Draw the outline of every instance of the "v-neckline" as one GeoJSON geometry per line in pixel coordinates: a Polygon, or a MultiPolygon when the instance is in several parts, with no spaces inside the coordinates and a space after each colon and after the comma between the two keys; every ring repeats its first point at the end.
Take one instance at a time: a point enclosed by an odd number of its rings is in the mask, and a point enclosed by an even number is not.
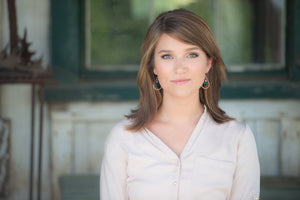
{"type": "Polygon", "coordinates": [[[180,155],[177,155],[163,140],[147,128],[145,128],[146,134],[149,135],[154,142],[154,143],[158,144],[162,147],[164,151],[173,155],[177,157],[175,158],[181,159],[184,154],[185,151],[187,151],[187,149],[191,148],[192,144],[200,134],[200,132],[199,130],[203,127],[205,120],[207,117],[207,110],[205,106],[204,105],[204,110],[201,116],[193,130],[189,138],[184,146],[183,150],[181,151],[180,155]]]}

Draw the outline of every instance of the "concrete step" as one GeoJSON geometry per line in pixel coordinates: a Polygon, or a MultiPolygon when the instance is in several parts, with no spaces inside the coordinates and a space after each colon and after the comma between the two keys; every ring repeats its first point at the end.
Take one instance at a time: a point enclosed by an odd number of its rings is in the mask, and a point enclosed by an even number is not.
{"type": "MultiPolygon", "coordinates": [[[[59,182],[61,193],[61,200],[99,200],[99,175],[65,175],[60,177],[59,182]]],[[[300,200],[300,177],[261,177],[261,190],[260,199],[265,200],[300,200]]]]}

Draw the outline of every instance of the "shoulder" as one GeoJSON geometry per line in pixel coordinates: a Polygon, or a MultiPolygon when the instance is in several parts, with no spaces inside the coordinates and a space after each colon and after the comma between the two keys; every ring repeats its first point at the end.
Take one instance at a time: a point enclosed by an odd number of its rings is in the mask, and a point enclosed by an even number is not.
{"type": "Polygon", "coordinates": [[[210,115],[208,122],[209,120],[208,126],[213,129],[217,129],[222,131],[223,132],[229,132],[238,134],[244,132],[246,128],[247,130],[248,125],[244,123],[240,122],[236,120],[232,120],[222,123],[217,123],[210,115]]]}
{"type": "Polygon", "coordinates": [[[128,131],[126,127],[130,124],[130,121],[126,119],[123,119],[114,125],[107,137],[106,140],[107,144],[109,142],[121,142],[125,140],[133,134],[132,132],[128,131]]]}
{"type": "Polygon", "coordinates": [[[227,122],[221,123],[222,124],[215,122],[210,116],[210,119],[208,125],[208,129],[215,133],[219,136],[222,135],[225,137],[236,138],[234,139],[240,140],[245,137],[253,137],[253,134],[250,128],[246,123],[240,122],[236,120],[232,120],[227,122]]]}
{"type": "Polygon", "coordinates": [[[129,131],[126,128],[129,123],[129,121],[124,119],[125,120],[120,121],[113,126],[113,127],[107,136],[105,140],[104,149],[104,155],[123,155],[126,151],[127,153],[127,144],[129,140],[129,139],[133,134],[129,131]]]}
{"type": "Polygon", "coordinates": [[[227,129],[225,130],[235,133],[233,134],[238,134],[243,135],[246,130],[248,129],[250,130],[248,125],[245,123],[235,120],[231,120],[231,121],[226,122],[221,125],[223,125],[222,128],[227,129]]]}

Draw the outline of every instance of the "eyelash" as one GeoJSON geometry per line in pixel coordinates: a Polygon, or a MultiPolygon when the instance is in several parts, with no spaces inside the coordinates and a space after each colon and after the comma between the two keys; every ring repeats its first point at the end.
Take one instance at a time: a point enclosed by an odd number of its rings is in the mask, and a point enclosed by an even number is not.
{"type": "Polygon", "coordinates": [[[198,54],[196,53],[191,53],[187,56],[190,58],[197,58],[198,56],[198,54]]]}
{"type": "Polygon", "coordinates": [[[166,55],[162,55],[161,58],[164,59],[172,59],[173,57],[171,55],[167,54],[166,55]]]}
{"type": "MultiPolygon", "coordinates": [[[[196,53],[191,53],[186,56],[189,58],[197,58],[199,55],[196,53]]],[[[160,57],[163,59],[173,59],[173,57],[171,55],[167,54],[163,55],[160,57]]]]}

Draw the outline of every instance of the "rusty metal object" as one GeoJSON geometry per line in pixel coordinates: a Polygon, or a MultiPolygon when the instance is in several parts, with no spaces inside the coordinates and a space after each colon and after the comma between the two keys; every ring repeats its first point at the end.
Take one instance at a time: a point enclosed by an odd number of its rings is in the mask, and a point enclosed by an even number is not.
{"type": "Polygon", "coordinates": [[[30,147],[30,175],[29,180],[30,178],[29,191],[29,198],[30,200],[33,199],[33,189],[34,171],[34,141],[35,135],[34,131],[35,123],[34,124],[35,120],[34,114],[35,112],[35,84],[32,84],[31,102],[31,130],[30,147]]]}
{"type": "Polygon", "coordinates": [[[1,71],[0,69],[0,83],[37,83],[52,84],[56,84],[56,83],[52,78],[52,74],[48,73],[39,74],[25,73],[10,72],[6,71],[1,71]]]}
{"type": "Polygon", "coordinates": [[[10,157],[9,154],[9,150],[10,126],[10,121],[6,119],[0,118],[0,199],[4,198],[4,200],[7,196],[9,191],[9,181],[8,183],[9,175],[9,161],[10,157]]]}
{"type": "Polygon", "coordinates": [[[39,90],[39,95],[40,105],[39,128],[39,146],[38,163],[38,175],[37,192],[38,200],[40,200],[41,194],[41,184],[42,184],[41,180],[42,162],[42,148],[43,130],[43,114],[44,96],[44,86],[45,85],[41,84],[39,90]]]}
{"type": "Polygon", "coordinates": [[[1,52],[0,50],[0,70],[12,71],[21,72],[26,73],[24,72],[36,74],[48,72],[48,74],[51,70],[49,65],[45,67],[42,66],[42,58],[36,59],[38,60],[33,60],[32,57],[35,53],[34,51],[30,51],[29,48],[31,44],[27,40],[27,31],[25,28],[23,38],[17,40],[17,44],[14,48],[14,49],[9,52],[8,48],[8,44],[1,52]]]}
{"type": "Polygon", "coordinates": [[[28,50],[31,44],[27,40],[27,31],[25,28],[23,38],[18,38],[17,23],[17,17],[15,0],[7,0],[9,18],[10,36],[10,44],[6,46],[3,50],[0,50],[0,84],[11,83],[17,83],[32,84],[31,118],[31,125],[30,148],[30,172],[29,176],[30,181],[29,188],[29,199],[33,200],[34,184],[34,154],[35,134],[34,130],[35,124],[35,98],[36,86],[39,86],[39,98],[40,102],[39,121],[38,166],[37,176],[38,180],[37,185],[37,199],[41,200],[41,189],[42,181],[41,177],[42,165],[42,156],[43,116],[44,94],[44,89],[45,85],[56,84],[53,80],[52,72],[50,66],[42,67],[42,58],[35,60],[31,59],[35,52],[28,50]]]}
{"type": "Polygon", "coordinates": [[[9,19],[10,38],[10,50],[11,54],[17,48],[18,40],[17,22],[17,15],[16,11],[15,0],[7,0],[8,11],[9,19]]]}

